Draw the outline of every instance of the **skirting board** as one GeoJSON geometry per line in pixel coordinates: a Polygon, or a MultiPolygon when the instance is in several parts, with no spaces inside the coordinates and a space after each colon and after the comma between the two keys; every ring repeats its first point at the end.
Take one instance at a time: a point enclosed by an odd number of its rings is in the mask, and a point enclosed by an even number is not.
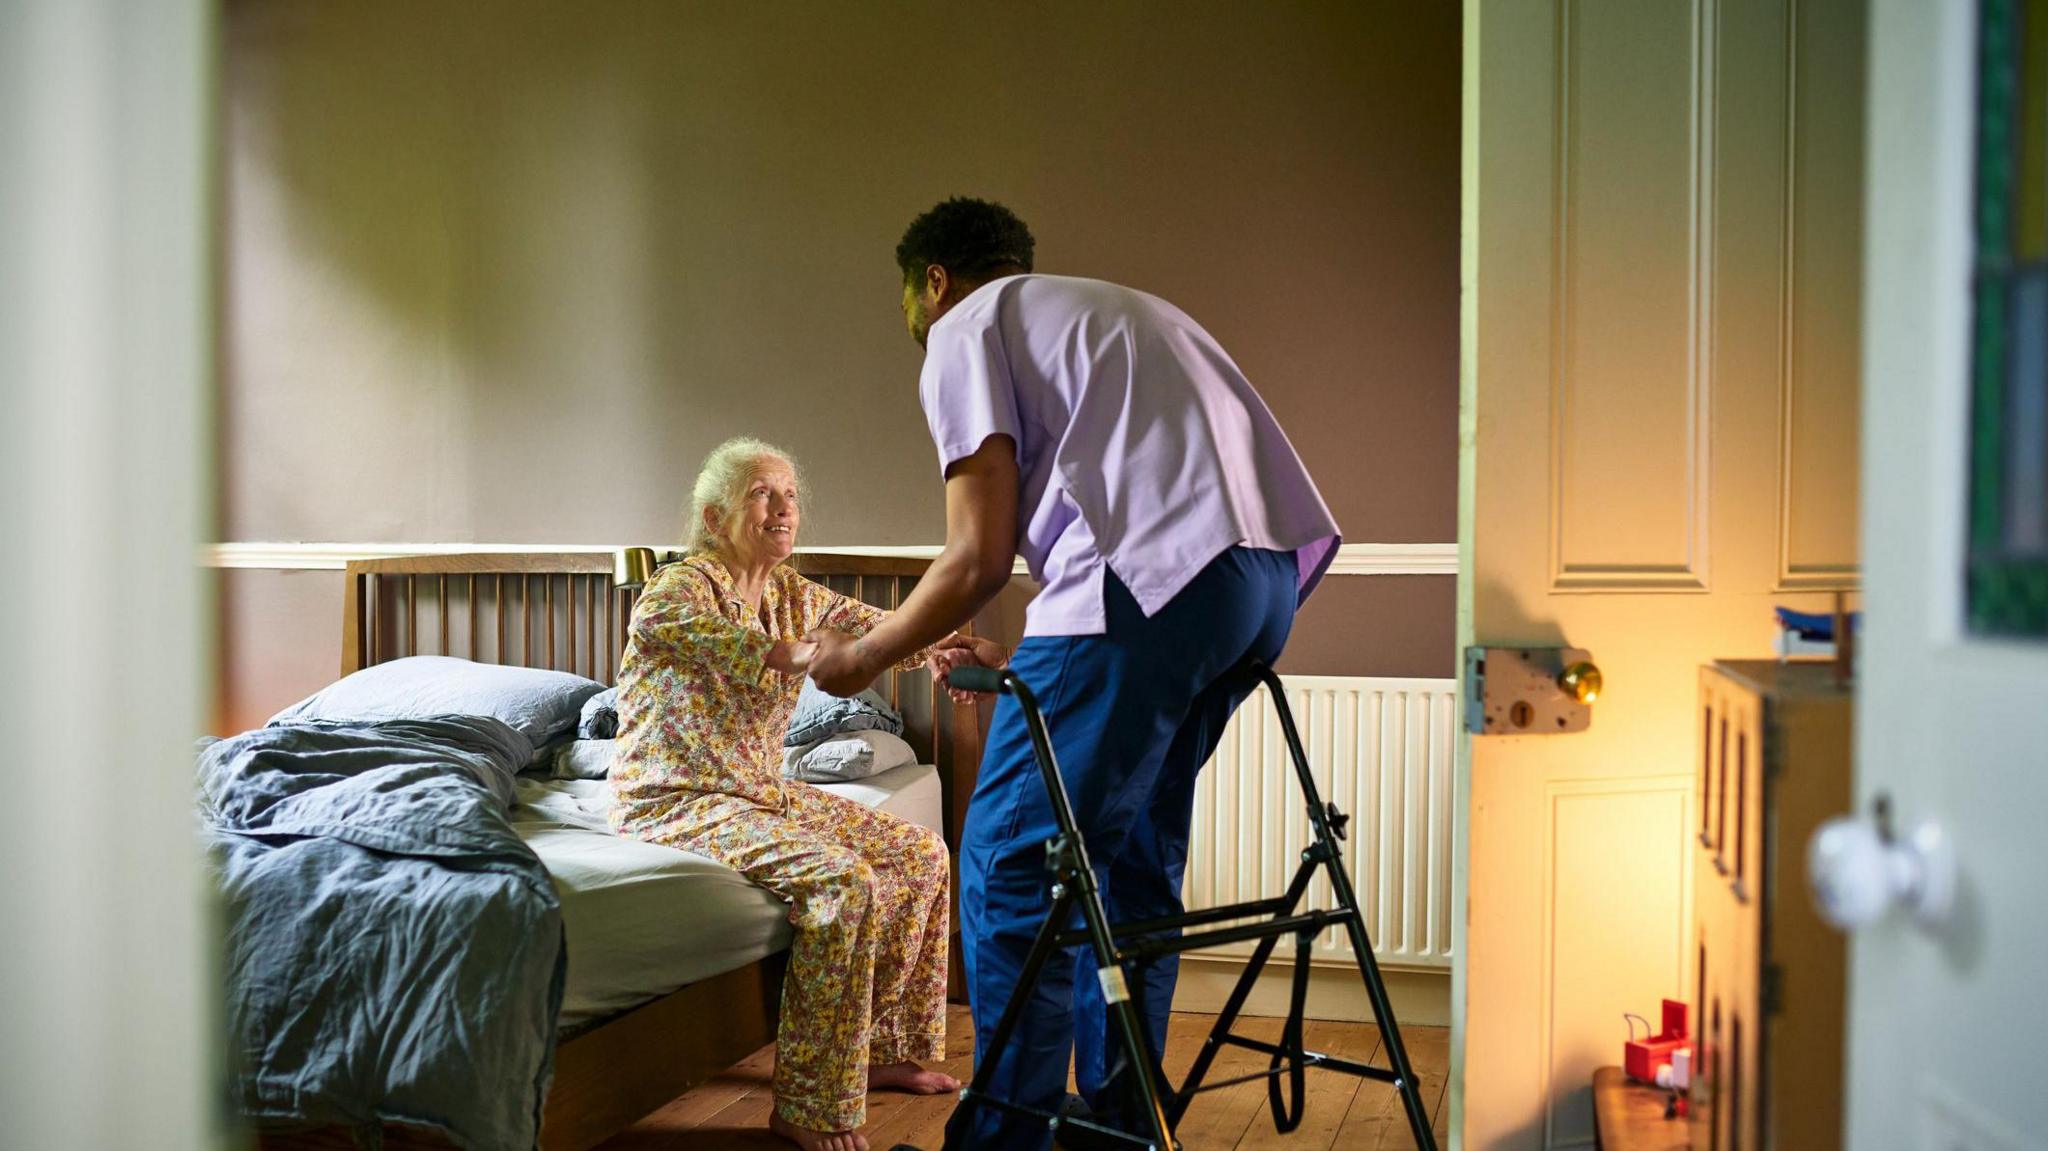
{"type": "MultiPolygon", "coordinates": [[[[1397,1021],[1404,1026],[1450,1026],[1449,971],[1425,971],[1382,968],[1382,975],[1397,1021]]],[[[1363,981],[1355,966],[1311,964],[1305,1014],[1307,1018],[1370,1023],[1373,1018],[1363,981]]],[[[1211,1014],[1219,1013],[1243,970],[1242,960],[1184,955],[1173,1004],[1176,1011],[1211,1014]]],[[[1275,960],[1265,965],[1243,1010],[1249,1016],[1285,1017],[1291,991],[1292,963],[1275,960]]]]}

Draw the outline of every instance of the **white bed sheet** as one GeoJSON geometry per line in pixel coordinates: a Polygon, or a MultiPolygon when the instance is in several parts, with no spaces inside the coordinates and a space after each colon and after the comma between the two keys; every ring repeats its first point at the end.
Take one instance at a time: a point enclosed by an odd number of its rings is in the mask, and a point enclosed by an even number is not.
{"type": "MultiPolygon", "coordinates": [[[[560,897],[568,945],[568,972],[560,1023],[566,1034],[710,976],[733,970],[788,947],[787,904],[723,865],[697,854],[613,835],[605,819],[612,795],[606,780],[520,780],[513,827],[546,865],[560,897]]],[[[910,764],[861,781],[817,786],[937,830],[941,829],[941,787],[935,767],[910,764]]]]}

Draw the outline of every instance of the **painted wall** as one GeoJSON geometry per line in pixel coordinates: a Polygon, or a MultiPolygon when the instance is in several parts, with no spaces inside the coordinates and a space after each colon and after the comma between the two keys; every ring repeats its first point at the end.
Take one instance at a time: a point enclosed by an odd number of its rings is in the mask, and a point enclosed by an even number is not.
{"type": "MultiPolygon", "coordinates": [[[[1116,279],[1171,298],[1209,326],[1263,391],[1353,542],[1443,542],[1455,537],[1459,26],[1456,4],[1048,4],[997,10],[939,5],[383,2],[342,5],[250,0],[226,7],[222,539],[595,543],[673,538],[684,485],[708,447],[739,431],[763,435],[796,453],[812,481],[806,543],[933,544],[943,537],[941,489],[914,392],[920,352],[902,331],[892,247],[913,214],[955,192],[1002,199],[1034,226],[1041,270],[1116,279]]],[[[225,714],[244,719],[326,682],[338,657],[338,576],[250,572],[226,579],[225,714]]],[[[1290,671],[1448,675],[1453,658],[1450,578],[1347,577],[1330,583],[1304,615],[1290,671]]]]}

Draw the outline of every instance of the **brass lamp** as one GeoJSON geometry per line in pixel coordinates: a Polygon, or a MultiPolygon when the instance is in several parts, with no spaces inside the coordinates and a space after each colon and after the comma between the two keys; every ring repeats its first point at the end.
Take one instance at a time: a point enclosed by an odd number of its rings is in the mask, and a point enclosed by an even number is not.
{"type": "Polygon", "coordinates": [[[658,564],[654,550],[646,547],[626,547],[614,552],[614,584],[619,587],[638,588],[644,586],[651,578],[658,564]]]}

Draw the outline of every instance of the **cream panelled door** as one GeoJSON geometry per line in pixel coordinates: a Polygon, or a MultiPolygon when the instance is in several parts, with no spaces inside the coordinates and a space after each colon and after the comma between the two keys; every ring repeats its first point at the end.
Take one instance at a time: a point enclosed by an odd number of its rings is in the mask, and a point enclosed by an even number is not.
{"type": "Polygon", "coordinates": [[[1769,655],[1774,602],[1819,609],[1819,590],[1853,583],[1856,569],[1856,417],[1863,15],[1854,0],[1468,0],[1466,5],[1460,644],[1589,647],[1607,682],[1587,733],[1468,739],[1459,762],[1468,796],[1465,933],[1455,949],[1452,1127],[1467,1148],[1531,1149],[1592,1145],[1591,1072],[1620,1059],[1625,1010],[1653,1016],[1661,997],[1682,998],[1692,966],[1689,869],[1698,665],[1719,657],[1769,655]]]}

